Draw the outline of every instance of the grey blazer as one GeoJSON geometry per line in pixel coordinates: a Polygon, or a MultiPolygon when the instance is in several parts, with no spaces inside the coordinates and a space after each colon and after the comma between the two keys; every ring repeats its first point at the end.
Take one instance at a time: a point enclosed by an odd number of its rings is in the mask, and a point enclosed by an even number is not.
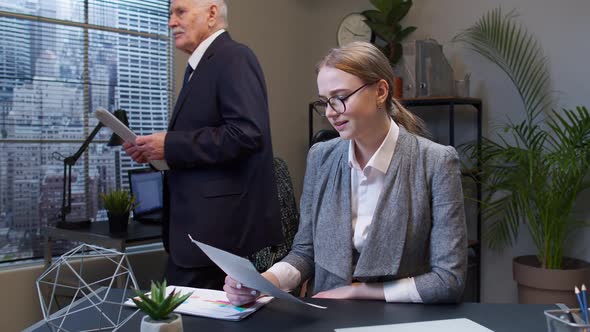
{"type": "Polygon", "coordinates": [[[348,164],[348,142],[339,138],[316,144],[309,151],[303,192],[300,205],[301,213],[300,225],[291,252],[282,260],[300,270],[302,281],[314,276],[314,293],[348,285],[354,280],[365,282],[383,282],[413,276],[418,291],[424,303],[460,301],[463,292],[467,263],[466,227],[458,156],[454,148],[440,145],[421,137],[409,133],[401,126],[394,154],[387,172],[383,189],[378,201],[370,230],[354,271],[352,263],[353,251],[351,215],[351,197],[350,168],[348,164]]]}

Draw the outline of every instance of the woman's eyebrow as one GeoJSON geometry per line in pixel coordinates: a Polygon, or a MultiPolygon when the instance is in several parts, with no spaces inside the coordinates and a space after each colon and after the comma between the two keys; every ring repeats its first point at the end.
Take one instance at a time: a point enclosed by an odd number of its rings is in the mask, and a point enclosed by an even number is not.
{"type": "MultiPolygon", "coordinates": [[[[351,89],[343,88],[338,88],[340,89],[331,90],[329,93],[330,96],[334,96],[336,94],[340,92],[347,92],[351,89]]],[[[330,98],[322,95],[319,95],[319,98],[330,98]]]]}

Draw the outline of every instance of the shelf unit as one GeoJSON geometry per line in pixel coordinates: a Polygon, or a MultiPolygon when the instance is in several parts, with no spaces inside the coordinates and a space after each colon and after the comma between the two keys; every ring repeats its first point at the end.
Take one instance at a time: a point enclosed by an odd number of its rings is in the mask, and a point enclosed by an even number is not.
{"type": "MultiPolygon", "coordinates": [[[[461,105],[470,106],[472,107],[467,109],[475,110],[476,114],[476,121],[477,135],[476,139],[479,147],[481,146],[482,138],[482,102],[480,98],[450,97],[435,97],[413,98],[399,99],[400,103],[410,110],[414,107],[437,107],[441,106],[446,107],[449,115],[448,129],[449,137],[449,145],[455,147],[455,119],[456,107],[461,105]]],[[[480,158],[477,159],[475,170],[463,170],[462,175],[474,179],[476,190],[476,233],[476,239],[470,239],[468,245],[470,252],[470,257],[468,275],[469,280],[469,270],[473,269],[475,274],[474,278],[473,301],[480,302],[481,296],[481,225],[482,219],[480,202],[482,197],[482,191],[477,170],[481,169],[480,158]]]]}

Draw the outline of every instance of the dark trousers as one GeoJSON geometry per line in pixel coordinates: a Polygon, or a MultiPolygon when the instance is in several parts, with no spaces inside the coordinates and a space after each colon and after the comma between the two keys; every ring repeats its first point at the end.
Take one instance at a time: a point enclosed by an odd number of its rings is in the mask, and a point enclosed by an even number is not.
{"type": "Polygon", "coordinates": [[[197,288],[202,288],[219,290],[223,290],[226,274],[215,265],[211,266],[195,268],[186,268],[177,266],[169,256],[166,268],[165,276],[168,285],[185,286],[197,288]]]}

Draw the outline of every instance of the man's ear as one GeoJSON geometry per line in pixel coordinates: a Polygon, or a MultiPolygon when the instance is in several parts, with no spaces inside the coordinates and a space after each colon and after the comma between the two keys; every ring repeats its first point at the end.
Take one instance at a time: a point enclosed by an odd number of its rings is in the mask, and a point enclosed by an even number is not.
{"type": "Polygon", "coordinates": [[[219,10],[217,6],[218,5],[213,4],[209,7],[208,26],[210,28],[212,28],[216,26],[218,22],[219,18],[219,10]]]}

